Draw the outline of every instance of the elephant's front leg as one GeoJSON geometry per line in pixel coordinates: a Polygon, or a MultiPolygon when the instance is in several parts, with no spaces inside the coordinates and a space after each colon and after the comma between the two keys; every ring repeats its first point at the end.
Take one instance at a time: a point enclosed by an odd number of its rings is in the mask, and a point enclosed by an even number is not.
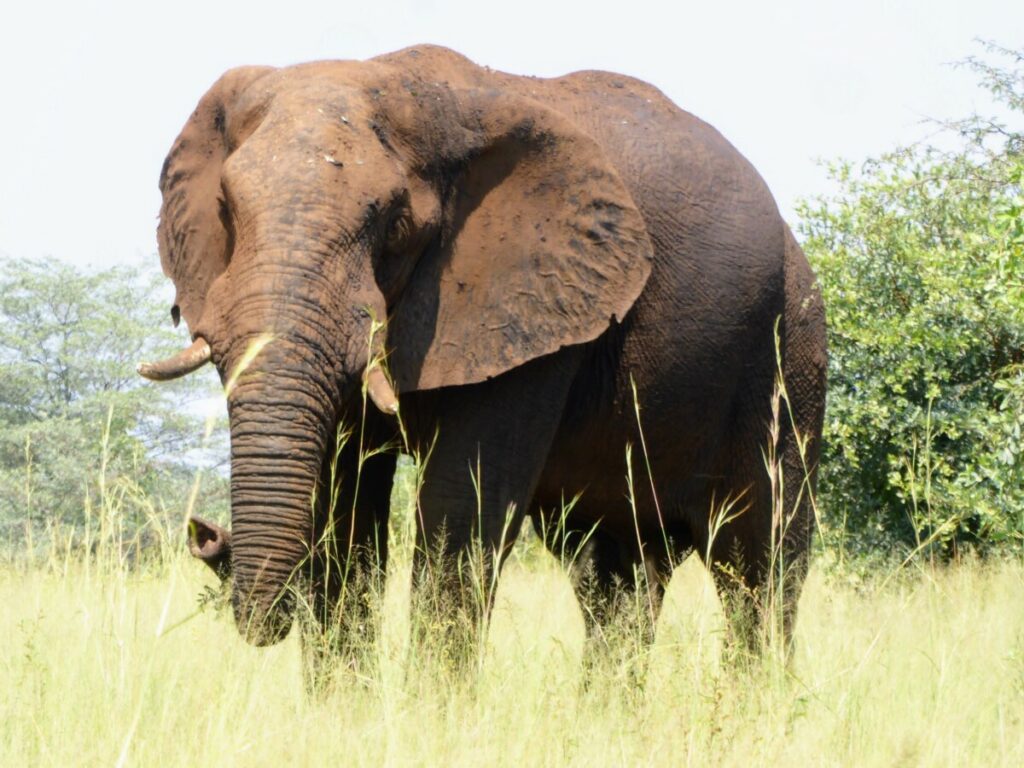
{"type": "Polygon", "coordinates": [[[366,667],[374,658],[377,619],[375,608],[382,597],[388,553],[388,521],[391,491],[396,463],[395,454],[375,454],[360,463],[358,442],[351,437],[341,449],[336,462],[327,462],[316,507],[315,545],[307,586],[307,619],[304,623],[303,641],[312,683],[317,684],[322,672],[338,658],[355,667],[366,667]]]}
{"type": "Polygon", "coordinates": [[[558,460],[548,456],[562,417],[572,380],[579,365],[579,349],[571,349],[522,366],[485,383],[427,393],[417,399],[417,433],[429,439],[418,446],[422,456],[427,456],[418,504],[418,532],[413,574],[414,615],[413,634],[419,648],[431,654],[442,653],[454,668],[463,668],[481,646],[482,634],[493,602],[500,568],[516,539],[546,462],[558,460]]]}

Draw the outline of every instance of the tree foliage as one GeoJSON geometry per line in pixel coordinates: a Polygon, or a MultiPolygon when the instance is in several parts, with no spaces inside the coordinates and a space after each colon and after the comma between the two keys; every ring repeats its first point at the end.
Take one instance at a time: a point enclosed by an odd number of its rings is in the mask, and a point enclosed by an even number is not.
{"type": "Polygon", "coordinates": [[[953,139],[954,149],[922,145],[897,150],[855,166],[843,161],[829,167],[838,192],[802,203],[798,230],[823,287],[829,323],[830,373],[825,455],[822,460],[821,501],[830,523],[864,545],[899,544],[951,554],[965,543],[982,548],[1021,544],[1024,533],[1024,177],[1024,53],[988,46],[989,57],[964,61],[1010,117],[1004,119],[976,116],[944,125],[944,138],[953,139]]]}
{"type": "MultiPolygon", "coordinates": [[[[144,513],[130,499],[160,500],[165,507],[181,509],[192,473],[185,458],[197,448],[204,431],[199,419],[188,405],[211,382],[188,380],[158,387],[141,381],[134,369],[138,360],[163,356],[183,346],[183,334],[172,330],[168,319],[165,280],[149,271],[125,266],[87,273],[52,259],[0,261],[0,519],[7,542],[18,541],[58,522],[73,529],[85,526],[90,504],[106,493],[117,492],[123,496],[119,509],[126,515],[138,517],[144,513]]],[[[136,528],[142,521],[132,519],[127,526],[136,528]]]]}

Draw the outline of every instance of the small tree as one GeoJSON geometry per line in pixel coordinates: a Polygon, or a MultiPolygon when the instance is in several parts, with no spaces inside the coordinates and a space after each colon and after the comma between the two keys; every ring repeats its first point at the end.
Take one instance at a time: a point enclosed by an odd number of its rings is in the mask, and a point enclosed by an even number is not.
{"type": "MultiPolygon", "coordinates": [[[[859,166],[839,162],[829,168],[839,192],[801,203],[799,231],[822,285],[829,320],[830,378],[821,497],[829,521],[865,545],[900,543],[950,554],[965,542],[981,548],[1021,544],[1024,533],[1024,201],[1024,133],[993,118],[975,116],[946,126],[959,145],[953,152],[926,145],[897,150],[859,166]]],[[[1009,67],[995,66],[974,57],[965,62],[1016,121],[1024,114],[1024,53],[989,46],[987,51],[1010,61],[1009,67]]]]}

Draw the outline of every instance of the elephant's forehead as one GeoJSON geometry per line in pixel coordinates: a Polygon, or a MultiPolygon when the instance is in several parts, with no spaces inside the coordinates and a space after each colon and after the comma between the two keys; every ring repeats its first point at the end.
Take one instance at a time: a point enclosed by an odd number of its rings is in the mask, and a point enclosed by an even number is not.
{"type": "MultiPolygon", "coordinates": [[[[230,194],[231,201],[241,211],[272,213],[279,218],[282,211],[298,214],[315,210],[345,226],[356,226],[370,208],[382,208],[405,184],[405,175],[397,157],[387,151],[367,124],[350,128],[329,114],[316,113],[316,119],[307,119],[293,109],[274,108],[261,125],[225,162],[222,182],[230,194]]],[[[351,123],[358,119],[346,117],[351,123]]]]}
{"type": "Polygon", "coordinates": [[[357,134],[367,127],[367,116],[373,112],[367,98],[361,90],[348,84],[322,80],[316,77],[296,77],[284,78],[276,72],[270,82],[261,81],[245,92],[230,115],[227,128],[230,140],[238,146],[259,128],[266,126],[275,131],[311,136],[317,133],[357,134]]]}
{"type": "Polygon", "coordinates": [[[362,90],[346,85],[337,86],[313,76],[287,79],[288,88],[273,88],[274,83],[262,84],[259,91],[247,94],[232,116],[228,128],[232,154],[245,155],[262,163],[275,156],[300,154],[304,163],[317,159],[339,169],[346,168],[348,177],[372,160],[377,163],[383,151],[380,122],[372,97],[362,90]]]}
{"type": "Polygon", "coordinates": [[[321,182],[332,180],[345,186],[352,185],[373,188],[395,180],[402,170],[398,157],[387,150],[376,133],[374,121],[354,114],[333,114],[326,108],[317,108],[312,118],[302,109],[283,108],[274,108],[263,120],[259,128],[238,145],[225,164],[229,174],[265,177],[264,181],[274,178],[297,177],[316,177],[321,182]]]}
{"type": "Polygon", "coordinates": [[[246,94],[246,98],[252,97],[258,100],[272,99],[276,103],[295,109],[325,106],[360,111],[372,110],[372,102],[377,95],[395,86],[394,82],[399,73],[391,68],[366,62],[338,61],[322,61],[296,65],[276,70],[258,81],[246,94]]]}

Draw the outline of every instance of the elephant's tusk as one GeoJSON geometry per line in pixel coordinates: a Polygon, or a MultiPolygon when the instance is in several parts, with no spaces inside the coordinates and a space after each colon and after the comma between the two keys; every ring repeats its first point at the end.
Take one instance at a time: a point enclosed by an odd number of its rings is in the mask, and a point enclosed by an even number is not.
{"type": "Polygon", "coordinates": [[[379,365],[373,363],[365,370],[364,377],[368,395],[376,407],[382,412],[388,415],[396,415],[399,407],[398,399],[387,377],[379,365]]]}
{"type": "Polygon", "coordinates": [[[191,373],[211,361],[211,348],[205,339],[197,338],[188,348],[173,356],[164,360],[154,363],[142,362],[137,367],[137,371],[141,376],[154,381],[163,381],[175,379],[191,373]]]}

